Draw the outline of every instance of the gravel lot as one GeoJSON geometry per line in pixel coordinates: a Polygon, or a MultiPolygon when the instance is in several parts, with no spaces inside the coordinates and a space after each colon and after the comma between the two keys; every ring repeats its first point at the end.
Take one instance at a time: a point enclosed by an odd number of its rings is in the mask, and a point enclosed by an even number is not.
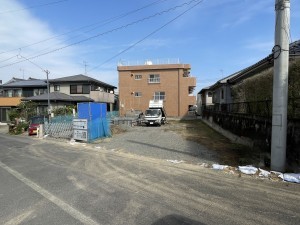
{"type": "Polygon", "coordinates": [[[168,129],[169,124],[159,127],[148,127],[144,126],[128,127],[122,126],[121,128],[127,131],[113,135],[113,138],[109,138],[93,143],[101,147],[108,149],[106,150],[120,151],[154,158],[170,160],[182,160],[186,162],[195,164],[200,163],[214,163],[218,162],[218,157],[216,153],[208,149],[201,144],[186,140],[180,134],[168,129]]]}

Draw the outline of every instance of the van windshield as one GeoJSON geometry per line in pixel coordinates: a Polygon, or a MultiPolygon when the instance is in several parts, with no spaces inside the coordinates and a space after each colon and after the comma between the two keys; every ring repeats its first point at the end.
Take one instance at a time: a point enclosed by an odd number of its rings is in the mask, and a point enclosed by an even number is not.
{"type": "Polygon", "coordinates": [[[146,109],[145,116],[155,116],[159,115],[160,111],[161,110],[155,109],[148,109],[147,111],[146,109]]]}

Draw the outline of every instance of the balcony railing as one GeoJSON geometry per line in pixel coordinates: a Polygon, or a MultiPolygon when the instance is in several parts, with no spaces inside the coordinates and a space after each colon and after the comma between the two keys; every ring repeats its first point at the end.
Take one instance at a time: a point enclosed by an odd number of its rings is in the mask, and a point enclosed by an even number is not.
{"type": "Polygon", "coordinates": [[[118,62],[118,66],[129,66],[146,65],[154,65],[171,64],[179,64],[181,63],[179,59],[178,58],[174,58],[172,59],[168,58],[166,59],[153,59],[141,60],[131,61],[121,60],[118,62]]]}

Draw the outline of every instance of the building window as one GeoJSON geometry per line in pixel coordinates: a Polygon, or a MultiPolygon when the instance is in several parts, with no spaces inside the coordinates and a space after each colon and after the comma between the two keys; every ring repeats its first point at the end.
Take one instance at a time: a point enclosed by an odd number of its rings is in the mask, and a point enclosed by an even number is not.
{"type": "Polygon", "coordinates": [[[34,96],[38,96],[39,94],[39,89],[34,89],[34,94],[33,92],[34,96]]]}
{"type": "Polygon", "coordinates": [[[149,74],[148,83],[160,83],[160,75],[158,74],[149,74]]]}
{"type": "Polygon", "coordinates": [[[12,91],[13,90],[5,90],[4,93],[4,97],[13,97],[12,94],[13,96],[12,91]]]}
{"type": "Polygon", "coordinates": [[[221,93],[221,99],[224,99],[224,90],[222,88],[221,93]]]}
{"type": "Polygon", "coordinates": [[[155,92],[154,95],[154,100],[165,100],[165,92],[155,92]]]}
{"type": "Polygon", "coordinates": [[[142,97],[142,92],[135,92],[135,97],[142,97]]]}
{"type": "Polygon", "coordinates": [[[88,85],[70,85],[70,94],[89,94],[90,92],[90,86],[88,85]]]}
{"type": "Polygon", "coordinates": [[[135,80],[141,80],[142,79],[142,75],[138,74],[136,75],[135,76],[135,80]]]}
{"type": "Polygon", "coordinates": [[[184,70],[183,75],[183,77],[189,77],[190,75],[190,71],[188,70],[184,70]]]}
{"type": "Polygon", "coordinates": [[[208,97],[212,97],[212,92],[208,92],[207,95],[208,97]]]}
{"type": "Polygon", "coordinates": [[[60,91],[60,85],[54,85],[54,91],[60,91]]]}
{"type": "Polygon", "coordinates": [[[22,97],[22,93],[21,89],[17,89],[13,91],[13,97],[22,97]]]}
{"type": "Polygon", "coordinates": [[[36,96],[41,95],[47,92],[45,91],[48,89],[34,89],[33,91],[33,95],[36,96]]]}

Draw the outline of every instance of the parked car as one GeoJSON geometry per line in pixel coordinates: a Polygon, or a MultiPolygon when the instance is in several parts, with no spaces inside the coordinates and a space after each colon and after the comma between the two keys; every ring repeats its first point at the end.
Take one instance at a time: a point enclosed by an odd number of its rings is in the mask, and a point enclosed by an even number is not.
{"type": "Polygon", "coordinates": [[[33,135],[37,134],[37,129],[40,125],[46,123],[44,122],[49,120],[48,119],[46,116],[41,115],[39,116],[35,116],[30,118],[29,122],[28,135],[33,135]]]}

